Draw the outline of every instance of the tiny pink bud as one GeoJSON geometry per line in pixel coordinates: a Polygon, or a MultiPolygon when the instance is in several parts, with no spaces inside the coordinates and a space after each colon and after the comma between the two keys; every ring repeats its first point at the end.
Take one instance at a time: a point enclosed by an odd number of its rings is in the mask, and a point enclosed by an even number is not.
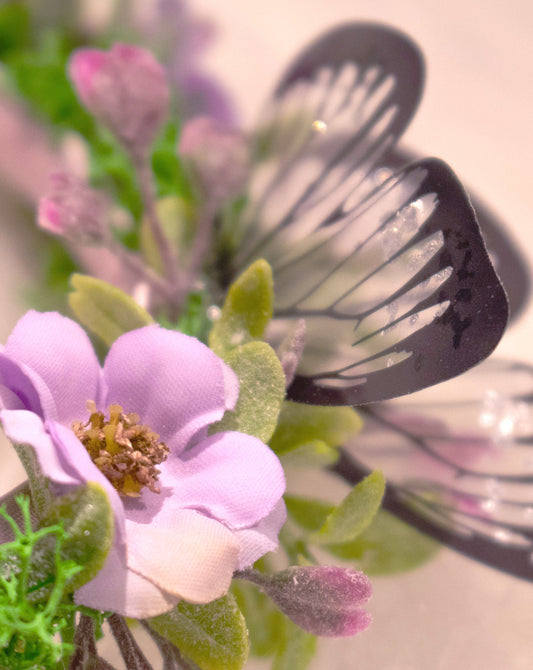
{"type": "Polygon", "coordinates": [[[149,51],[135,46],[117,43],[108,51],[92,49],[78,49],[71,58],[69,65],[69,74],[80,99],[87,109],[105,124],[127,148],[130,152],[145,155],[152,144],[167,114],[169,101],[169,89],[164,69],[149,51]]]}
{"type": "Polygon", "coordinates": [[[365,630],[371,622],[371,615],[362,608],[373,594],[370,582],[364,573],[345,568],[325,566],[294,566],[272,575],[266,575],[253,571],[246,571],[237,575],[256,583],[273,601],[285,615],[304,630],[318,636],[337,637],[351,636],[365,630]]]}
{"type": "Polygon", "coordinates": [[[67,173],[56,173],[51,176],[51,192],[39,201],[37,220],[39,227],[53,234],[61,236],[87,244],[99,244],[105,240],[108,230],[108,214],[109,206],[107,200],[98,192],[90,188],[87,183],[75,176],[67,173]]]}
{"type": "Polygon", "coordinates": [[[211,200],[218,204],[230,201],[243,192],[249,174],[249,152],[245,136],[237,130],[228,127],[210,117],[198,117],[188,122],[183,128],[178,147],[178,153],[186,158],[200,182],[202,188],[211,200]]]}

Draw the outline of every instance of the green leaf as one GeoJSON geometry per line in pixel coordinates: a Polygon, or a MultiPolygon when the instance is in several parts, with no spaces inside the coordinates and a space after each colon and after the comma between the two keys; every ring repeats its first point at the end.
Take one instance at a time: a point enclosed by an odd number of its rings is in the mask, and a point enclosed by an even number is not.
{"type": "Polygon", "coordinates": [[[23,48],[27,44],[30,34],[30,23],[29,8],[18,2],[8,2],[0,6],[0,58],[5,59],[9,57],[11,53],[23,48]]]}
{"type": "Polygon", "coordinates": [[[71,283],[74,289],[69,295],[69,304],[79,322],[101,338],[107,345],[111,345],[119,336],[126,332],[154,323],[152,317],[127,294],[121,290],[102,280],[83,275],[74,274],[71,279],[71,283]]]}
{"type": "Polygon", "coordinates": [[[221,356],[234,348],[256,339],[261,338],[268,323],[272,317],[274,298],[272,272],[268,263],[261,259],[256,261],[233,283],[228,292],[222,311],[220,319],[216,322],[209,336],[209,346],[216,353],[221,356]]]}
{"type": "Polygon", "coordinates": [[[12,443],[16,452],[27,475],[31,494],[31,498],[34,508],[39,519],[44,517],[50,507],[52,500],[52,496],[48,482],[44,476],[34,449],[32,445],[12,443]]]}
{"type": "Polygon", "coordinates": [[[88,482],[85,486],[78,488],[72,493],[56,498],[42,524],[46,526],[61,522],[67,534],[61,549],[61,560],[72,560],[77,564],[83,566],[83,570],[75,575],[68,589],[72,591],[77,589],[94,577],[104,564],[108,552],[112,544],[114,533],[114,522],[113,511],[105,490],[98,483],[88,482]]]}
{"type": "Polygon", "coordinates": [[[369,527],[365,530],[354,540],[338,545],[329,545],[326,549],[333,555],[344,560],[356,560],[358,568],[370,576],[376,576],[387,575],[411,570],[421,565],[434,557],[440,548],[438,543],[401,521],[385,510],[379,510],[369,527]]]}
{"type": "Polygon", "coordinates": [[[338,451],[322,441],[318,440],[314,440],[306,443],[295,445],[293,448],[289,449],[278,455],[284,467],[298,467],[302,466],[309,467],[326,467],[335,463],[338,459],[339,455],[338,451]]]}
{"type": "Polygon", "coordinates": [[[292,520],[305,530],[311,532],[315,532],[321,529],[328,517],[335,509],[335,505],[331,503],[316,499],[290,495],[285,495],[284,497],[288,513],[292,520]]]}
{"type": "Polygon", "coordinates": [[[178,119],[172,118],[165,126],[154,143],[152,154],[152,166],[156,184],[158,197],[171,196],[178,196],[188,202],[193,202],[193,190],[188,176],[176,151],[180,130],[180,124],[178,119]]]}
{"type": "MultiPolygon", "coordinates": [[[[157,214],[168,243],[178,252],[181,263],[186,263],[187,256],[195,237],[196,227],[191,206],[182,198],[175,196],[169,196],[158,200],[156,207],[157,214]]],[[[151,227],[146,217],[142,222],[140,232],[140,240],[143,257],[150,266],[159,273],[163,273],[163,263],[157,245],[154,240],[151,227]]]]}
{"type": "Polygon", "coordinates": [[[351,407],[334,407],[309,405],[285,400],[282,407],[276,430],[270,441],[271,448],[280,456],[293,450],[302,445],[313,444],[319,441],[331,447],[336,447],[343,444],[362,428],[362,422],[358,414],[351,407]]]}
{"type": "Polygon", "coordinates": [[[239,377],[239,397],[235,410],[226,412],[222,420],[211,427],[210,434],[223,431],[240,431],[256,437],[267,443],[276,427],[279,413],[285,394],[285,377],[278,358],[272,348],[264,342],[254,341],[238,347],[227,353],[224,359],[239,377]]]}
{"type": "Polygon", "coordinates": [[[71,51],[76,45],[71,36],[58,29],[48,29],[39,34],[38,44],[32,49],[22,49],[8,60],[8,71],[11,75],[19,92],[30,104],[33,112],[43,117],[53,125],[65,129],[74,129],[88,137],[94,134],[94,121],[78,100],[67,76],[67,61],[71,51]]]}
{"type": "Polygon", "coordinates": [[[203,606],[182,602],[169,612],[149,620],[150,627],[170,641],[203,670],[239,670],[243,668],[248,656],[248,642],[246,622],[237,605],[234,597],[230,594],[203,606]]]}
{"type": "Polygon", "coordinates": [[[282,642],[276,655],[272,666],[272,670],[305,670],[309,665],[316,651],[316,644],[317,640],[315,636],[304,631],[294,624],[289,620],[285,618],[285,629],[282,642]]]}
{"type": "Polygon", "coordinates": [[[254,585],[239,580],[233,582],[232,591],[236,599],[237,603],[245,618],[250,640],[250,647],[252,655],[260,657],[268,657],[277,652],[284,630],[285,616],[277,609],[268,596],[261,591],[254,585]]]}
{"type": "MultiPolygon", "coordinates": [[[[90,152],[90,181],[95,187],[112,192],[119,204],[128,211],[136,222],[140,221],[143,210],[143,204],[138,185],[137,177],[135,171],[128,155],[120,144],[107,128],[98,126],[92,129],[88,129],[84,134],[88,143],[87,147],[90,152]]],[[[136,248],[138,244],[138,230],[128,231],[129,236],[133,236],[135,242],[132,246],[136,248]]]]}
{"type": "Polygon", "coordinates": [[[358,484],[353,489],[335,509],[329,514],[320,530],[309,537],[310,541],[321,544],[341,543],[355,538],[370,524],[380,506],[385,489],[385,479],[380,471],[374,471],[358,484]]]}

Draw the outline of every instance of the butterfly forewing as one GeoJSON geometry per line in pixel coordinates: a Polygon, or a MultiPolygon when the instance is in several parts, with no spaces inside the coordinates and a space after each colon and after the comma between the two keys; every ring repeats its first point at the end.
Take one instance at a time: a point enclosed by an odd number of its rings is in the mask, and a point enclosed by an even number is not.
{"type": "Polygon", "coordinates": [[[324,219],[334,215],[349,193],[360,201],[368,185],[364,180],[374,165],[402,133],[416,108],[422,87],[423,67],[421,55],[409,39],[392,30],[368,24],[339,27],[316,42],[299,57],[283,78],[258,125],[256,136],[255,162],[250,189],[250,202],[242,220],[243,237],[237,261],[242,266],[258,254],[272,255],[273,249],[268,250],[269,240],[285,228],[292,229],[296,223],[299,232],[316,229],[324,219]]]}
{"type": "Polygon", "coordinates": [[[289,394],[295,400],[317,403],[366,403],[412,392],[462,372],[487,356],[499,340],[508,315],[505,295],[486,253],[475,218],[462,187],[446,165],[436,160],[421,161],[395,173],[378,166],[403,131],[418,102],[424,72],[419,53],[408,39],[394,31],[366,23],[333,30],[302,54],[281,81],[259,125],[249,202],[242,216],[242,238],[235,265],[243,268],[258,257],[266,258],[273,267],[276,294],[275,317],[270,335],[273,343],[279,342],[299,319],[306,319],[307,333],[303,358],[289,394]]]}

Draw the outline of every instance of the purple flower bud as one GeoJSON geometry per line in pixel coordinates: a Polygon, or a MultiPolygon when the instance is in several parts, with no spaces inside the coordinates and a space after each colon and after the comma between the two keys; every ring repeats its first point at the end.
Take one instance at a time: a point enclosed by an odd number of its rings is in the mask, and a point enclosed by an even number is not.
{"type": "Polygon", "coordinates": [[[93,49],[78,49],[71,58],[69,65],[69,73],[79,97],[88,110],[104,123],[126,147],[131,153],[144,156],[152,144],[167,114],[169,101],[169,90],[164,69],[149,51],[135,46],[117,43],[108,51],[93,49]]]}
{"type": "Polygon", "coordinates": [[[361,608],[369,599],[372,593],[372,588],[370,582],[364,573],[349,569],[327,566],[310,566],[300,567],[296,566],[272,575],[266,575],[253,571],[247,571],[238,575],[255,583],[263,589],[284,614],[304,630],[317,636],[338,637],[352,636],[365,630],[371,622],[371,615],[361,608]]]}
{"type": "Polygon", "coordinates": [[[100,244],[106,239],[108,232],[109,203],[104,196],[91,188],[85,181],[71,174],[65,173],[56,173],[51,176],[51,192],[40,200],[38,209],[37,222],[41,228],[53,234],[86,244],[100,244]]]}
{"type": "Polygon", "coordinates": [[[179,154],[187,158],[201,185],[209,199],[217,204],[227,202],[241,194],[244,189],[248,175],[249,167],[249,155],[247,143],[243,134],[222,124],[211,117],[197,117],[186,124],[183,129],[178,147],[179,154]]]}

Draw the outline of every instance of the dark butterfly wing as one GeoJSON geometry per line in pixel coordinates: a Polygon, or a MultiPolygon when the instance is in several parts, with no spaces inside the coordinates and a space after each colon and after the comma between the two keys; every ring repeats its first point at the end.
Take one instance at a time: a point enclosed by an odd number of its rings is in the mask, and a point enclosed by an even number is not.
{"type": "MultiPolygon", "coordinates": [[[[516,246],[506,230],[504,225],[469,188],[468,194],[492,263],[505,289],[509,305],[509,322],[515,321],[521,314],[528,302],[531,288],[530,273],[527,262],[516,246]]],[[[378,167],[384,171],[392,173],[409,163],[414,162],[418,157],[402,148],[395,147],[382,157],[378,167]]]]}
{"type": "Polygon", "coordinates": [[[458,551],[519,577],[533,579],[533,367],[524,364],[504,362],[490,359],[457,379],[451,380],[437,390],[427,389],[400,400],[364,408],[365,430],[348,446],[335,469],[348,481],[355,482],[374,468],[381,468],[388,481],[384,506],[402,519],[458,551]]]}
{"type": "Polygon", "coordinates": [[[466,194],[448,167],[436,159],[418,162],[391,176],[375,166],[398,138],[417,105],[422,78],[422,64],[416,48],[399,33],[372,25],[342,27],[320,40],[301,56],[282,81],[260,126],[257,144],[257,161],[250,189],[250,203],[243,215],[243,237],[236,263],[242,268],[257,257],[265,257],[273,266],[276,296],[273,342],[281,338],[294,321],[305,318],[307,326],[306,346],[298,374],[288,393],[293,399],[306,402],[361,404],[409,393],[462,372],[488,355],[500,339],[507,317],[506,297],[490,262],[466,194]]]}

